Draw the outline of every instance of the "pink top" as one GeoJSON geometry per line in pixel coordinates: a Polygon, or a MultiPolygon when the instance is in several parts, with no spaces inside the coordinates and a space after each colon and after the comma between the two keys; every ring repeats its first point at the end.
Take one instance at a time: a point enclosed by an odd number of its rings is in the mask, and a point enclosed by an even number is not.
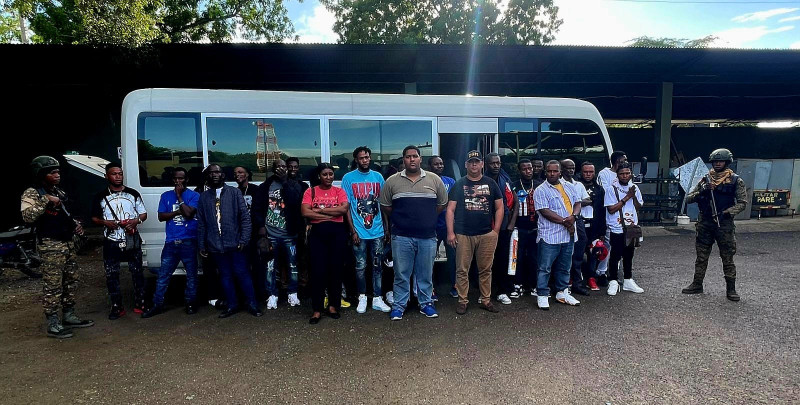
{"type": "MultiPolygon", "coordinates": [[[[334,186],[327,190],[323,190],[317,186],[306,190],[302,200],[302,204],[307,204],[314,208],[319,208],[326,207],[326,208],[339,206],[340,204],[348,201],[346,193],[342,188],[334,186]],[[312,189],[315,197],[312,200],[312,189]]],[[[343,222],[343,215],[326,220],[311,220],[310,223],[318,223],[327,221],[338,222],[343,222]]]]}

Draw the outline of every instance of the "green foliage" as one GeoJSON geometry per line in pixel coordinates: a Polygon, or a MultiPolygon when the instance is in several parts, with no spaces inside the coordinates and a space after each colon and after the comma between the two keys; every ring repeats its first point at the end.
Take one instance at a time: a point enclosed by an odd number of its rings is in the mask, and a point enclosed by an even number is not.
{"type": "Polygon", "coordinates": [[[20,42],[21,40],[18,17],[13,12],[0,11],[0,43],[20,42]]]}
{"type": "Polygon", "coordinates": [[[545,44],[551,42],[563,21],[557,17],[558,9],[551,0],[510,0],[506,12],[501,12],[498,0],[320,0],[337,17],[333,29],[339,36],[339,43],[415,44],[419,43],[448,44],[482,43],[491,44],[545,44]]]}
{"type": "Polygon", "coordinates": [[[294,28],[288,16],[283,0],[7,0],[6,4],[15,8],[19,6],[25,9],[24,13],[40,42],[58,44],[107,44],[135,46],[156,42],[195,42],[200,41],[227,42],[237,37],[250,40],[282,41],[293,36],[294,28]]]}
{"type": "Polygon", "coordinates": [[[718,37],[711,35],[693,40],[663,37],[659,38],[644,36],[635,38],[627,42],[631,47],[646,47],[669,48],[707,48],[713,44],[718,38],[718,37]]]}

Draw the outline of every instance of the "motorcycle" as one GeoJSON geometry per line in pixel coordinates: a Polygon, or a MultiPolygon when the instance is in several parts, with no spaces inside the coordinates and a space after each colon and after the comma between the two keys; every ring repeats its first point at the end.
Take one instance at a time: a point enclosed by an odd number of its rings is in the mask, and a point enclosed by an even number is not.
{"type": "Polygon", "coordinates": [[[0,233],[0,276],[6,268],[17,269],[31,278],[40,278],[43,276],[34,270],[40,266],[42,261],[38,255],[36,249],[36,233],[30,228],[21,226],[17,226],[5,232],[0,233]]]}

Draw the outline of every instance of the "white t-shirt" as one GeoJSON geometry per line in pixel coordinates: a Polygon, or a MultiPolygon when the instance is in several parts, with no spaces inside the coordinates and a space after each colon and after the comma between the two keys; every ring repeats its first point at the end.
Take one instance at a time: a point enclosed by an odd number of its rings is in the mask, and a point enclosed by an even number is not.
{"type": "Polygon", "coordinates": [[[608,188],[617,178],[617,174],[609,168],[603,168],[598,175],[598,183],[605,188],[608,188]]]}
{"type": "MultiPolygon", "coordinates": [[[[575,189],[576,194],[578,194],[581,201],[585,200],[590,198],[590,197],[584,185],[579,181],[573,179],[570,183],[575,189]]],[[[593,214],[593,210],[591,206],[585,206],[583,203],[581,206],[581,216],[585,218],[592,218],[593,214]],[[588,212],[588,216],[586,215],[588,212]]]]}
{"type": "MultiPolygon", "coordinates": [[[[629,181],[628,185],[621,185],[618,180],[614,180],[609,187],[605,187],[604,206],[607,207],[616,204],[626,195],[630,187],[633,186],[633,182],[629,181]],[[619,199],[617,199],[617,193],[615,193],[615,187],[618,191],[619,199]]],[[[624,205],[621,211],[626,225],[638,224],[638,217],[633,199],[629,199],[624,205]]],[[[622,226],[620,222],[620,211],[610,214],[606,208],[606,223],[609,230],[613,233],[619,234],[623,232],[622,226]]],[[[636,200],[643,205],[643,198],[639,187],[636,187],[635,196],[636,200]]]]}

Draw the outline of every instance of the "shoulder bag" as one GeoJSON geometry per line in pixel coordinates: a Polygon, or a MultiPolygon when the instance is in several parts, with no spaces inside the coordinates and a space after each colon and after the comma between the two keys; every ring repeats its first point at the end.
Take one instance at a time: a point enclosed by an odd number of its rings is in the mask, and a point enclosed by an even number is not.
{"type": "MultiPolygon", "coordinates": [[[[641,226],[637,225],[639,224],[626,225],[624,218],[622,214],[623,213],[624,203],[618,212],[622,228],[626,246],[640,247],[640,238],[643,236],[641,226]]],[[[619,191],[616,186],[612,186],[614,189],[618,202],[621,202],[619,191]]]]}

